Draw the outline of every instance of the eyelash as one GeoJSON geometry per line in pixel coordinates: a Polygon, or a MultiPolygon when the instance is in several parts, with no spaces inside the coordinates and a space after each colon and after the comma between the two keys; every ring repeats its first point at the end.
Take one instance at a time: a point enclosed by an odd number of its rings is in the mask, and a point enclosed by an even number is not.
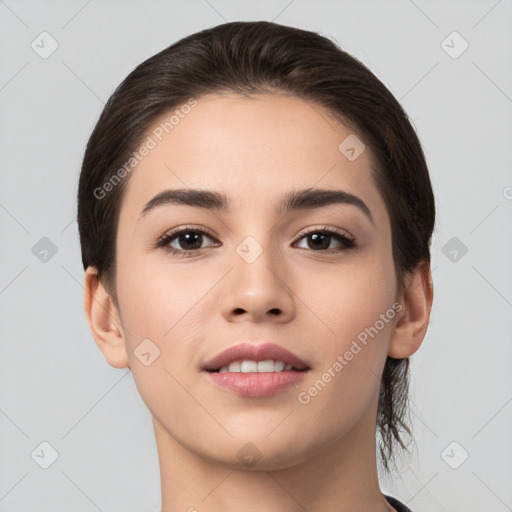
{"type": "MultiPolygon", "coordinates": [[[[178,228],[167,233],[156,241],[155,247],[164,249],[164,251],[173,255],[180,255],[185,258],[194,256],[194,253],[202,249],[181,250],[173,248],[169,246],[170,242],[178,236],[185,233],[193,233],[205,235],[213,240],[216,240],[211,233],[204,229],[200,229],[187,226],[183,228],[178,228]]],[[[311,249],[306,249],[314,252],[331,254],[334,252],[339,252],[354,249],[356,246],[355,240],[335,231],[328,229],[328,226],[321,229],[315,228],[304,233],[299,237],[299,241],[311,234],[320,234],[330,236],[340,242],[345,247],[336,249],[326,249],[315,251],[311,249]]]]}

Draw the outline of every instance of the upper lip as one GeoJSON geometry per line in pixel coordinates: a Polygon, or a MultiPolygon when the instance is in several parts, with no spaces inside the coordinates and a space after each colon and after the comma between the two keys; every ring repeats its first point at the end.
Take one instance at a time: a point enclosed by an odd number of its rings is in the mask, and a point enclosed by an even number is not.
{"type": "Polygon", "coordinates": [[[208,371],[219,370],[222,366],[226,366],[233,362],[243,360],[261,361],[268,360],[278,360],[291,365],[295,368],[300,370],[309,368],[308,365],[297,356],[288,350],[278,345],[271,343],[265,343],[256,345],[245,342],[230,347],[217,355],[203,365],[202,369],[208,371]]]}

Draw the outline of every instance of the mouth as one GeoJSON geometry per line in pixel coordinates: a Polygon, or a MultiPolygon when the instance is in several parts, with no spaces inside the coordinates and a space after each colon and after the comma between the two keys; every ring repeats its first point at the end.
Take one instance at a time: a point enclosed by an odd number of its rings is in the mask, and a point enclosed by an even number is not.
{"type": "Polygon", "coordinates": [[[310,369],[309,365],[297,356],[285,348],[273,343],[265,343],[256,345],[244,342],[232,346],[221,352],[202,366],[201,370],[213,373],[264,373],[287,372],[291,371],[300,372],[310,369]]]}
{"type": "Polygon", "coordinates": [[[285,372],[289,371],[298,372],[304,372],[310,369],[309,367],[304,365],[294,366],[281,360],[273,360],[271,359],[258,361],[245,359],[246,360],[238,360],[214,369],[204,370],[213,373],[224,373],[228,372],[235,373],[264,373],[285,372]]]}
{"type": "Polygon", "coordinates": [[[290,387],[298,386],[311,367],[290,351],[276,344],[267,343],[256,345],[248,343],[240,343],[225,350],[203,365],[201,369],[210,383],[226,392],[233,393],[243,397],[262,398],[273,396],[290,387]]]}

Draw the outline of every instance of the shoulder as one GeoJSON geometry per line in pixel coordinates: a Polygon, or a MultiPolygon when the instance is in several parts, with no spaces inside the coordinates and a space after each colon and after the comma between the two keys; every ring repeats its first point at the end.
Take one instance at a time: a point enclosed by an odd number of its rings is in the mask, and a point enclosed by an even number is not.
{"type": "Polygon", "coordinates": [[[384,495],[389,504],[393,506],[397,512],[412,512],[411,510],[402,503],[396,499],[392,497],[384,495]]]}

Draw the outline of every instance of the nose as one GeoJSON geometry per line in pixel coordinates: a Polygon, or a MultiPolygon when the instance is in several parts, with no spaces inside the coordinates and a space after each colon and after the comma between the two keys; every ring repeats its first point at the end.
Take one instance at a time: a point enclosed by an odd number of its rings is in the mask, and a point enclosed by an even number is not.
{"type": "Polygon", "coordinates": [[[295,316],[295,304],[291,274],[282,256],[266,247],[261,246],[252,237],[248,237],[245,241],[240,244],[232,254],[232,269],[226,277],[223,284],[222,314],[228,321],[235,322],[249,321],[257,323],[266,322],[282,323],[290,321],[295,316]]]}

